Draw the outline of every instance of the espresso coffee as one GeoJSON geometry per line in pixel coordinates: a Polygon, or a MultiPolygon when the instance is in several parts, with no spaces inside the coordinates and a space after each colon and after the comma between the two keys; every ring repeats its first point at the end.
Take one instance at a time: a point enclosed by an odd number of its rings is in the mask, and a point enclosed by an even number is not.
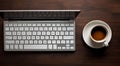
{"type": "Polygon", "coordinates": [[[94,39],[98,41],[104,39],[105,38],[107,33],[105,29],[106,28],[104,28],[100,26],[97,26],[93,28],[91,32],[91,34],[93,38],[94,39]]]}

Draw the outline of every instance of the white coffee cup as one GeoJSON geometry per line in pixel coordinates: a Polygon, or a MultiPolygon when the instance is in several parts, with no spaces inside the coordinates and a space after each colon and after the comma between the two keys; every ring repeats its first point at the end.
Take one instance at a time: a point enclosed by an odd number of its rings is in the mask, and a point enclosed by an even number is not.
{"type": "Polygon", "coordinates": [[[108,46],[108,42],[106,41],[108,36],[109,30],[106,26],[107,25],[99,24],[95,24],[92,28],[90,34],[91,32],[90,37],[91,41],[95,43],[96,44],[105,44],[103,45],[107,47],[108,46]],[[92,34],[93,33],[95,34],[92,34]],[[101,39],[101,37],[102,37],[102,38],[101,39]],[[99,39],[99,40],[98,41],[98,39],[99,39]]]}

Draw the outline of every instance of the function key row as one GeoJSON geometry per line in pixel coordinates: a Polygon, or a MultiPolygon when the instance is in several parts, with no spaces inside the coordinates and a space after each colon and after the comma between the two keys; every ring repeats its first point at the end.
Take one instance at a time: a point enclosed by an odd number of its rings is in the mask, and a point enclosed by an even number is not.
{"type": "Polygon", "coordinates": [[[41,23],[37,24],[31,24],[27,23],[29,24],[24,23],[22,24],[5,24],[5,26],[74,26],[74,24],[44,24],[46,23],[43,24],[39,24],[41,23]]]}

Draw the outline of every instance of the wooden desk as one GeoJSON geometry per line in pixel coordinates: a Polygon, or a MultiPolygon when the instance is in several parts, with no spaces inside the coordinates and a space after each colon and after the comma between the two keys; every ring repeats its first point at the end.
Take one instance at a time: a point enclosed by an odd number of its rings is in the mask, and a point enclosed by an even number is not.
{"type": "Polygon", "coordinates": [[[74,64],[76,65],[80,64],[82,66],[84,65],[89,66],[87,65],[94,66],[120,66],[120,43],[119,45],[120,37],[120,0],[0,0],[0,9],[38,9],[42,10],[47,9],[80,9],[81,11],[81,12],[77,18],[76,21],[76,51],[74,52],[4,52],[3,49],[3,30],[2,26],[3,22],[1,20],[0,25],[0,66],[25,66],[34,65],[34,66],[42,64],[67,64],[73,66],[74,64]],[[100,50],[94,50],[86,46],[81,36],[83,28],[88,22],[95,19],[99,19],[104,21],[108,23],[110,26],[112,30],[113,34],[111,42],[109,44],[111,45],[107,48],[104,48],[100,50]]]}

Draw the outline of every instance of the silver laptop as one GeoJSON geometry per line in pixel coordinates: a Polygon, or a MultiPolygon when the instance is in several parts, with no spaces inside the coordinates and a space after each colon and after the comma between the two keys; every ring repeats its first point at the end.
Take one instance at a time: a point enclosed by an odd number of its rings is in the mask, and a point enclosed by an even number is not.
{"type": "Polygon", "coordinates": [[[76,16],[80,13],[80,10],[0,10],[0,14],[1,16],[4,20],[4,51],[75,51],[76,48],[75,43],[75,20],[76,16]]]}

